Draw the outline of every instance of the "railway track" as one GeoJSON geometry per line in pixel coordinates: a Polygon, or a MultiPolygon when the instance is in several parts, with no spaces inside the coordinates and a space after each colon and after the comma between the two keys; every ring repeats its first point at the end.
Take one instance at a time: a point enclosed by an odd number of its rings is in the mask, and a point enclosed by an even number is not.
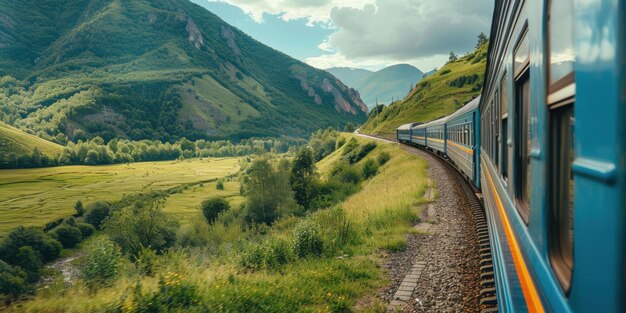
{"type": "MultiPolygon", "coordinates": [[[[449,160],[428,150],[413,147],[405,146],[409,150],[422,153],[433,160],[428,163],[438,162],[439,173],[428,173],[438,175],[439,187],[457,190],[453,192],[446,191],[462,199],[458,205],[458,213],[462,213],[464,221],[449,228],[444,225],[434,224],[440,229],[435,230],[434,236],[447,236],[446,232],[450,232],[456,226],[461,225],[466,228],[464,233],[460,236],[460,241],[467,242],[467,246],[454,247],[463,251],[453,256],[448,256],[453,267],[465,262],[470,264],[457,270],[456,274],[464,276],[460,281],[466,283],[464,291],[459,291],[453,288],[449,290],[440,290],[439,292],[463,292],[466,296],[460,301],[478,302],[476,303],[463,303],[453,308],[448,308],[433,306],[423,306],[422,298],[431,299],[438,302],[439,297],[418,289],[422,287],[431,288],[438,288],[438,286],[418,283],[412,296],[418,304],[412,302],[407,306],[400,308],[404,311],[422,312],[427,311],[438,311],[445,309],[452,311],[464,311],[468,312],[477,311],[485,313],[498,312],[493,264],[488,227],[485,213],[481,199],[481,194],[475,189],[449,160]],[[446,175],[440,173],[445,171],[446,175]]],[[[441,255],[429,254],[428,248],[423,245],[418,248],[425,251],[417,255],[416,260],[421,263],[426,260],[424,273],[441,272],[433,258],[441,255]],[[433,263],[430,267],[428,263],[433,263]]],[[[457,204],[451,202],[449,194],[447,199],[442,199],[441,207],[457,204]]],[[[389,143],[397,142],[377,137],[360,135],[389,143]]],[[[450,216],[442,215],[441,220],[450,222],[450,216]]],[[[420,280],[426,280],[427,274],[422,274],[420,280]]],[[[445,197],[442,190],[440,197],[445,197]]],[[[443,303],[449,304],[451,303],[443,300],[443,303]]],[[[443,215],[447,212],[439,212],[443,215]]]]}

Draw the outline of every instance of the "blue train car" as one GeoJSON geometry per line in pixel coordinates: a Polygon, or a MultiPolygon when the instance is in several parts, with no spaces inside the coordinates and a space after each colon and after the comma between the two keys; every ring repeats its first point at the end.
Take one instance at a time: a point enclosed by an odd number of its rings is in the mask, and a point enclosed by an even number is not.
{"type": "Polygon", "coordinates": [[[626,231],[626,1],[600,0],[578,1],[570,0],[498,1],[495,7],[484,87],[480,104],[481,124],[481,180],[491,238],[499,311],[506,312],[624,312],[626,308],[625,269],[626,231]]]}
{"type": "Polygon", "coordinates": [[[478,187],[480,187],[479,169],[477,160],[479,147],[478,126],[479,113],[478,112],[480,97],[477,97],[460,109],[448,117],[446,124],[446,155],[458,168],[467,177],[478,187]]]}
{"type": "Polygon", "coordinates": [[[417,124],[417,126],[413,126],[411,129],[412,134],[411,143],[411,144],[423,147],[427,146],[426,145],[426,131],[425,127],[420,127],[424,125],[425,124],[417,124]]]}
{"type": "Polygon", "coordinates": [[[418,138],[414,143],[424,146],[432,150],[441,155],[445,155],[446,150],[445,149],[445,127],[446,117],[424,124],[418,126],[414,128],[413,132],[418,138]]]}
{"type": "Polygon", "coordinates": [[[411,126],[414,124],[406,124],[402,125],[396,129],[397,140],[402,143],[410,143],[411,141],[411,137],[412,133],[411,130],[411,126]]]}

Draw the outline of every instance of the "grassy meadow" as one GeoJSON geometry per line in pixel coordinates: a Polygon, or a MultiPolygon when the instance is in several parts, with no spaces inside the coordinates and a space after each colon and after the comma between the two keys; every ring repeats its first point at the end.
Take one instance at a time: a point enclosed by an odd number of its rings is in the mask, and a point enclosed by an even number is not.
{"type": "MultiPolygon", "coordinates": [[[[158,257],[155,275],[142,275],[127,259],[123,264],[120,278],[110,287],[102,288],[94,296],[79,282],[71,285],[63,284],[61,278],[39,291],[35,297],[10,307],[8,311],[45,312],[100,312],[104,311],[143,312],[152,304],[151,295],[159,295],[171,299],[181,296],[188,301],[184,306],[168,308],[175,312],[198,311],[225,312],[346,312],[350,311],[385,312],[386,306],[375,299],[374,294],[388,283],[382,265],[381,250],[401,251],[406,245],[406,234],[413,232],[413,225],[418,219],[420,206],[426,202],[424,195],[429,186],[426,162],[405,151],[398,145],[377,143],[376,148],[365,157],[351,166],[356,169],[364,168],[365,163],[380,159],[382,153],[391,157],[377,169],[377,174],[361,183],[358,191],[334,206],[301,216],[284,216],[271,225],[254,229],[230,228],[232,241],[219,243],[213,242],[206,246],[188,249],[172,250],[158,257]],[[317,225],[319,235],[324,238],[324,253],[316,257],[291,257],[284,259],[285,247],[291,246],[296,232],[303,225],[317,225]],[[260,268],[252,269],[242,265],[242,260],[262,263],[260,268]],[[275,259],[283,260],[277,264],[270,262],[275,259]]],[[[215,183],[205,183],[171,196],[167,201],[165,211],[193,215],[192,207],[202,199],[198,195],[215,190],[215,183]]],[[[345,145],[317,163],[318,175],[328,178],[344,157],[345,145]]],[[[235,202],[239,201],[237,184],[226,181],[223,195],[235,202]]],[[[219,237],[225,231],[223,217],[205,231],[209,237],[219,237]]],[[[348,141],[353,137],[361,147],[372,140],[345,134],[341,134],[348,141]]],[[[224,215],[236,214],[237,207],[231,206],[231,212],[224,215]]]]}
{"type": "Polygon", "coordinates": [[[57,144],[43,139],[34,135],[29,134],[2,122],[0,122],[0,162],[8,160],[10,154],[14,154],[16,156],[26,155],[30,156],[32,153],[35,147],[37,147],[41,153],[51,157],[57,157],[63,150],[63,146],[57,144]]]}
{"type": "Polygon", "coordinates": [[[165,191],[180,187],[180,193],[175,193],[168,198],[165,210],[177,215],[183,220],[187,217],[193,218],[198,212],[199,203],[213,194],[235,197],[239,195],[239,187],[237,182],[227,182],[223,191],[216,190],[214,180],[238,173],[240,158],[206,158],[177,161],[151,162],[95,166],[69,166],[33,169],[0,170],[0,237],[9,230],[19,225],[30,226],[43,226],[47,223],[74,214],[74,204],[79,200],[86,205],[94,201],[116,201],[127,195],[157,191],[165,191]]]}

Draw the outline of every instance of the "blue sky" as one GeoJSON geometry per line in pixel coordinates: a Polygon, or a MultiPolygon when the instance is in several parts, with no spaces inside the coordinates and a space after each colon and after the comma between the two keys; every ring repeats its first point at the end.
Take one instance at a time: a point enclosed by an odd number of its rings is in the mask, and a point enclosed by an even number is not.
{"type": "Polygon", "coordinates": [[[268,0],[192,0],[263,43],[311,65],[322,69],[338,66],[354,67],[372,70],[377,70],[393,64],[406,63],[413,65],[425,72],[445,64],[450,50],[461,54],[472,51],[478,33],[482,31],[488,35],[494,0],[268,0]]]}

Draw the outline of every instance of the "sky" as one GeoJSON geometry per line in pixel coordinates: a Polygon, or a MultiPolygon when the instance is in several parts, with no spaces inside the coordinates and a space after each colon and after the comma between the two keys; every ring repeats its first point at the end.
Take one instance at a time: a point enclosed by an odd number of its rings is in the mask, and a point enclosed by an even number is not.
{"type": "Polygon", "coordinates": [[[271,47],[318,68],[325,69],[332,67],[353,67],[376,71],[388,66],[401,63],[408,63],[426,72],[444,65],[451,51],[461,55],[473,50],[480,32],[489,33],[493,9],[494,0],[287,0],[192,0],[261,42],[271,47]]]}

